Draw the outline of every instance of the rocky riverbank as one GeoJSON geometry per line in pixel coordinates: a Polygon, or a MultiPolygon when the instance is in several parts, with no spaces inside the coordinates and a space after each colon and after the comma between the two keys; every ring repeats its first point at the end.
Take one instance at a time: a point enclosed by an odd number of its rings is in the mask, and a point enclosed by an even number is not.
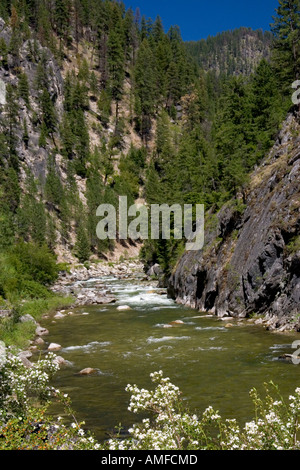
{"type": "Polygon", "coordinates": [[[143,265],[138,261],[125,261],[121,263],[96,263],[89,266],[73,266],[67,271],[62,272],[57,282],[53,285],[51,289],[54,293],[73,296],[75,300],[74,306],[110,304],[117,301],[107,288],[105,283],[105,279],[112,276],[118,279],[126,279],[134,277],[143,280],[148,280],[147,276],[143,273],[143,265]],[[86,281],[94,281],[89,283],[86,281]]]}

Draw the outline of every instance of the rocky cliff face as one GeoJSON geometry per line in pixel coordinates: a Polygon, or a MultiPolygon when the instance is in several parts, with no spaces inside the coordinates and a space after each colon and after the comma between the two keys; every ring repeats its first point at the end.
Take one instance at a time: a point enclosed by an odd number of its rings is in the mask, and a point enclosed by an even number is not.
{"type": "MultiPolygon", "coordinates": [[[[37,198],[44,203],[47,213],[51,215],[55,226],[55,250],[59,262],[77,263],[77,257],[73,254],[76,241],[76,222],[71,218],[67,239],[62,235],[61,222],[61,213],[59,206],[50,207],[45,198],[45,184],[49,170],[49,157],[53,156],[55,167],[55,171],[63,187],[66,188],[68,183],[68,160],[63,153],[64,114],[65,110],[64,103],[66,96],[66,76],[68,72],[77,76],[82,58],[87,58],[92,65],[92,46],[80,43],[78,54],[73,43],[69,49],[65,48],[64,59],[59,63],[49,48],[43,46],[32,31],[27,40],[20,36],[17,54],[11,54],[10,49],[13,32],[10,24],[0,18],[0,41],[6,45],[6,60],[4,61],[4,53],[0,49],[0,133],[5,133],[7,126],[9,107],[15,107],[15,118],[12,129],[14,148],[20,168],[19,180],[21,191],[25,192],[27,169],[31,172],[37,183],[38,193],[37,198]],[[43,88],[47,88],[55,117],[55,128],[45,142],[41,143],[41,133],[43,119],[41,105],[43,88]],[[25,100],[20,91],[21,76],[26,76],[28,101],[25,100]],[[13,90],[13,104],[9,94],[9,88],[13,90]]],[[[115,130],[114,113],[113,109],[106,125],[102,125],[97,104],[100,92],[92,93],[87,87],[86,96],[87,102],[84,117],[88,135],[89,148],[92,153],[96,148],[102,148],[104,142],[108,145],[113,138],[115,130]]],[[[138,147],[142,147],[142,139],[134,132],[133,127],[128,124],[122,135],[122,148],[113,148],[115,171],[118,172],[118,163],[122,152],[128,152],[132,144],[138,147]]],[[[87,204],[86,195],[86,177],[74,174],[76,195],[85,209],[87,204]]],[[[131,91],[127,89],[123,100],[119,105],[119,116],[129,119],[127,115],[129,106],[126,101],[131,91]]],[[[131,254],[132,247],[116,244],[115,256],[121,256],[124,252],[131,254]]],[[[95,69],[94,72],[98,83],[100,79],[99,71],[95,69]]],[[[135,247],[134,256],[139,248],[135,247]]],[[[77,159],[76,150],[73,158],[77,159]]]]}
{"type": "MultiPolygon", "coordinates": [[[[39,102],[41,91],[37,85],[38,67],[43,56],[43,66],[44,72],[48,79],[49,93],[57,114],[58,119],[60,119],[63,111],[63,81],[60,70],[54,58],[49,49],[42,47],[38,41],[29,39],[21,43],[17,59],[8,53],[7,67],[0,67],[0,104],[5,107],[7,100],[7,86],[10,84],[17,89],[20,81],[20,72],[25,73],[28,80],[30,102],[28,107],[23,98],[19,97],[17,102],[18,110],[18,120],[14,127],[14,137],[16,141],[16,151],[20,160],[31,170],[36,178],[43,181],[45,178],[49,149],[42,147],[39,143],[40,132],[39,107],[39,102]],[[24,145],[24,132],[23,123],[26,122],[28,135],[28,146],[24,145]]],[[[10,27],[0,18],[0,38],[4,39],[6,45],[10,44],[12,32],[10,27]]],[[[4,112],[4,107],[0,112],[4,112]]]]}
{"type": "Polygon", "coordinates": [[[227,205],[215,216],[208,215],[205,230],[206,242],[203,250],[198,252],[186,252],[179,262],[169,281],[169,294],[179,302],[203,311],[212,312],[218,316],[247,317],[258,314],[260,322],[265,322],[269,329],[293,329],[300,330],[300,147],[300,130],[299,121],[293,115],[289,115],[283,126],[277,141],[266,159],[252,175],[248,192],[243,200],[237,200],[227,205]]]}

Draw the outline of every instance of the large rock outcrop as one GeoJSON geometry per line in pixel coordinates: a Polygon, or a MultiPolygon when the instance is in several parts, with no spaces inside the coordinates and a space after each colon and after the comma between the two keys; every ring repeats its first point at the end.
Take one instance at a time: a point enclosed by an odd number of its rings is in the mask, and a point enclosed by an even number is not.
{"type": "MultiPolygon", "coordinates": [[[[5,105],[7,100],[6,91],[8,85],[12,85],[17,91],[20,80],[20,72],[25,73],[28,81],[29,106],[25,103],[24,99],[16,94],[15,97],[18,114],[16,122],[14,126],[14,135],[16,151],[20,161],[24,163],[24,167],[30,168],[34,176],[41,181],[45,180],[47,172],[47,163],[49,154],[54,146],[47,148],[39,144],[40,135],[41,115],[40,108],[40,96],[42,91],[39,87],[37,81],[39,65],[43,62],[43,71],[47,77],[48,90],[58,118],[61,119],[63,111],[63,79],[58,65],[53,55],[50,50],[42,46],[38,40],[28,39],[21,43],[18,52],[17,58],[8,53],[6,67],[0,67],[0,117],[5,117],[6,112],[5,105]],[[28,137],[28,145],[24,144],[24,122],[26,122],[28,137]]],[[[10,26],[5,24],[0,17],[0,39],[4,40],[8,50],[11,39],[12,31],[10,26]]],[[[0,129],[3,124],[0,119],[0,129]]]]}
{"type": "Polygon", "coordinates": [[[169,294],[179,302],[202,311],[212,312],[218,316],[247,317],[253,315],[260,315],[270,328],[293,329],[300,330],[299,318],[300,310],[300,125],[291,113],[284,124],[277,141],[267,158],[252,175],[248,193],[243,201],[238,199],[228,204],[216,215],[207,217],[205,232],[206,242],[203,250],[196,252],[186,252],[177,265],[169,281],[169,294]]]}

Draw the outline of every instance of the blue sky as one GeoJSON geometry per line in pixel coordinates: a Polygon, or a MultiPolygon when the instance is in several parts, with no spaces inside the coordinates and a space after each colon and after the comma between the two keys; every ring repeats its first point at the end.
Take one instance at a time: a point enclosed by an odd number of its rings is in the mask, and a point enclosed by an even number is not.
{"type": "Polygon", "coordinates": [[[179,25],[184,40],[196,40],[204,38],[210,35],[213,36],[222,31],[233,29],[243,26],[258,29],[269,30],[269,26],[278,4],[278,0],[204,0],[123,0],[127,8],[131,7],[135,11],[138,6],[142,15],[155,19],[157,15],[161,16],[166,32],[171,25],[179,25]]]}

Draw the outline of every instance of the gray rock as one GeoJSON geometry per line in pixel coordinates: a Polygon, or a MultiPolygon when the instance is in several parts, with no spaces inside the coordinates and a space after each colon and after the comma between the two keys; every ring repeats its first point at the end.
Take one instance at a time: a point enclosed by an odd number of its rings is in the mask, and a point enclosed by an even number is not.
{"type": "Polygon", "coordinates": [[[17,355],[20,357],[24,357],[28,358],[32,357],[32,352],[27,350],[28,351],[22,351],[17,355]]]}
{"type": "Polygon", "coordinates": [[[36,344],[38,345],[42,345],[46,342],[40,337],[38,337],[35,341],[36,344]]]}
{"type": "Polygon", "coordinates": [[[5,82],[1,79],[0,80],[0,105],[4,106],[6,103],[6,86],[5,82]]]}
{"type": "Polygon", "coordinates": [[[253,173],[251,181],[251,189],[243,200],[228,203],[216,214],[211,216],[205,228],[205,245],[202,251],[194,252],[186,252],[179,261],[169,280],[168,295],[181,303],[204,312],[209,312],[221,317],[244,318],[254,313],[263,315],[267,320],[269,329],[296,329],[300,326],[293,320],[300,312],[300,252],[289,253],[288,243],[300,233],[300,214],[299,210],[300,190],[300,180],[299,143],[296,136],[300,131],[300,127],[293,117],[289,116],[281,132],[279,140],[263,163],[253,173]],[[297,128],[299,132],[291,134],[290,126],[297,128]],[[245,202],[244,210],[240,209],[245,202]]]}
{"type": "Polygon", "coordinates": [[[28,314],[21,316],[19,321],[22,323],[29,322],[31,322],[37,325],[37,323],[35,319],[29,314],[28,314]]]}
{"type": "Polygon", "coordinates": [[[44,328],[39,325],[36,329],[35,333],[36,333],[37,336],[41,336],[48,335],[49,333],[49,331],[45,328],[44,328]]]}
{"type": "Polygon", "coordinates": [[[93,374],[97,372],[97,370],[93,368],[86,368],[82,370],[78,373],[81,375],[89,375],[93,374]]]}
{"type": "Polygon", "coordinates": [[[23,356],[20,356],[20,358],[23,364],[26,368],[29,368],[33,367],[33,364],[29,361],[27,357],[23,356]]]}
{"type": "Polygon", "coordinates": [[[59,366],[64,365],[68,364],[67,363],[67,362],[64,358],[60,356],[56,356],[56,357],[53,362],[59,365],[59,366]]]}
{"type": "Polygon", "coordinates": [[[55,343],[50,343],[50,345],[48,347],[48,351],[57,351],[61,349],[63,347],[59,344],[55,343]]]}
{"type": "Polygon", "coordinates": [[[61,319],[65,318],[65,315],[63,313],[59,312],[55,314],[54,317],[56,319],[61,319]]]}
{"type": "Polygon", "coordinates": [[[161,275],[162,274],[162,270],[159,264],[154,264],[156,265],[151,266],[149,270],[147,271],[147,275],[151,277],[153,276],[157,277],[161,275]]]}

